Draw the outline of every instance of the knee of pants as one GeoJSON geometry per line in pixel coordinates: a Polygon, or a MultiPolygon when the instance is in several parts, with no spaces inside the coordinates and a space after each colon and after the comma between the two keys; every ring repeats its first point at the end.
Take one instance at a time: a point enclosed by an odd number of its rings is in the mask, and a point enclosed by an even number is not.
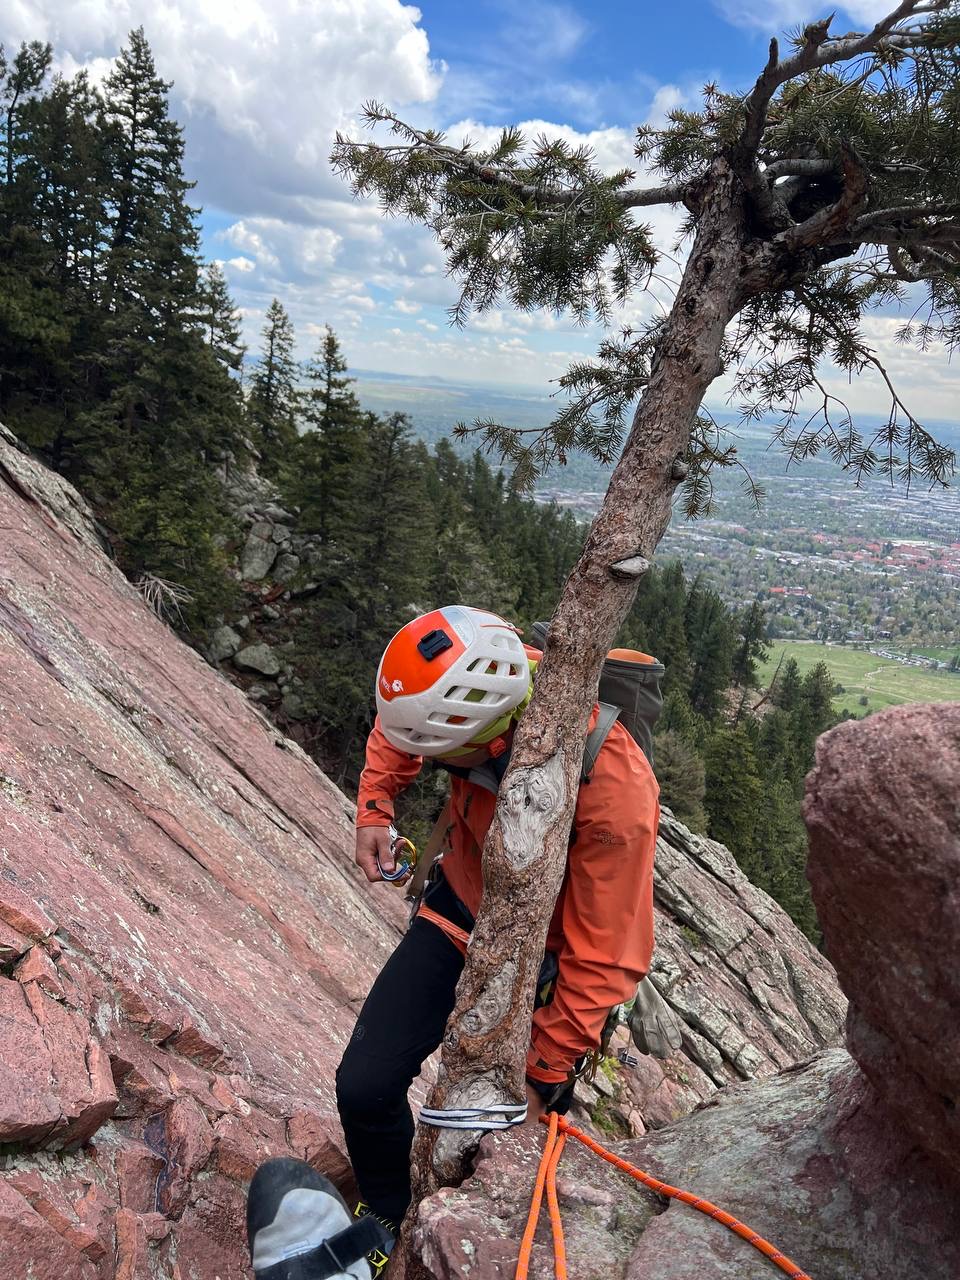
{"type": "Polygon", "coordinates": [[[349,1047],[336,1073],[336,1094],[338,1109],[341,1115],[358,1116],[374,1111],[381,1114],[394,1107],[403,1107],[410,1081],[400,1075],[390,1062],[372,1059],[358,1053],[351,1053],[349,1047]]]}

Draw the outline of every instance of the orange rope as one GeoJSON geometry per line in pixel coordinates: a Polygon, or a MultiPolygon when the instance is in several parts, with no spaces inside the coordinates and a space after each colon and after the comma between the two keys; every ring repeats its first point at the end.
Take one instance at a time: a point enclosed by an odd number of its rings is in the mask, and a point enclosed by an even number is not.
{"type": "Polygon", "coordinates": [[[575,1138],[605,1160],[657,1193],[683,1202],[721,1223],[761,1252],[792,1280],[811,1280],[810,1276],[777,1248],[730,1214],[708,1201],[665,1183],[616,1156],[555,1113],[540,1117],[549,1129],[537,1176],[530,1212],[521,1245],[515,1280],[526,1280],[544,1191],[546,1186],[554,1243],[556,1280],[566,1280],[566,1257],[555,1182],[557,1167],[567,1134],[575,1138]]]}
{"type": "Polygon", "coordinates": [[[556,1185],[556,1172],[566,1141],[566,1135],[561,1132],[556,1139],[553,1153],[550,1158],[546,1176],[546,1191],[554,1245],[555,1265],[555,1280],[567,1280],[565,1244],[556,1185]]]}
{"type": "Polygon", "coordinates": [[[521,1242],[514,1280],[527,1280],[533,1242],[539,1218],[547,1173],[553,1153],[557,1132],[559,1117],[556,1113],[551,1112],[548,1117],[541,1117],[549,1126],[548,1135],[538,1169],[527,1222],[521,1242]]]}

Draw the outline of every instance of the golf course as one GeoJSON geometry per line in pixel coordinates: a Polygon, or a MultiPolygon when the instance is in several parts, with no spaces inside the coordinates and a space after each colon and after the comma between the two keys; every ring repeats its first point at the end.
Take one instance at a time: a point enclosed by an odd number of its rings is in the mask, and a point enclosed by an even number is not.
{"type": "MultiPolygon", "coordinates": [[[[960,674],[904,665],[894,660],[879,657],[864,650],[809,641],[774,641],[770,647],[770,656],[759,672],[764,688],[768,687],[781,659],[795,658],[802,676],[819,662],[824,662],[843,691],[835,696],[834,705],[839,714],[846,710],[856,717],[891,706],[914,702],[960,700],[960,674]]],[[[949,651],[931,651],[930,656],[949,658],[949,651]]]]}

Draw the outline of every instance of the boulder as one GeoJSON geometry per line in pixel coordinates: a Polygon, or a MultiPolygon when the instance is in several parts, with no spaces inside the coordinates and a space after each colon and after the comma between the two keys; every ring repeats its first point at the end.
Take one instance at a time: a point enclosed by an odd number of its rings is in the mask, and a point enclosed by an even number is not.
{"type": "MultiPolygon", "coordinates": [[[[656,948],[650,979],[684,1023],[683,1048],[659,1068],[644,1066],[647,1090],[659,1070],[659,1100],[653,1111],[662,1119],[732,1081],[769,1076],[823,1048],[840,1044],[846,1006],[830,964],[768,895],[751,884],[725,846],[690,832],[665,809],[662,815],[654,868],[656,948]]],[[[644,1087],[631,1081],[630,1090],[643,1110],[644,1087]]]]}
{"type": "MultiPolygon", "coordinates": [[[[811,1062],[763,1081],[729,1086],[693,1115],[636,1141],[612,1144],[616,1155],[666,1183],[695,1194],[733,1215],[775,1246],[815,1280],[952,1280],[960,1273],[960,1205],[955,1193],[905,1133],[892,1130],[886,1109],[845,1049],[820,1052],[811,1062]]],[[[558,1192],[570,1275],[592,1280],[766,1280],[781,1274],[763,1254],[718,1222],[682,1202],[662,1198],[569,1139],[558,1167],[558,1192]]],[[[413,1244],[430,1275],[446,1279],[497,1280],[513,1274],[542,1144],[542,1132],[484,1138],[474,1173],[460,1189],[444,1189],[420,1206],[413,1244]]],[[[531,1275],[552,1275],[553,1246],[545,1207],[533,1250],[531,1275]]]]}
{"type": "Polygon", "coordinates": [[[273,575],[276,581],[283,583],[289,582],[299,571],[302,563],[298,556],[287,551],[283,551],[278,557],[273,575]]]}
{"type": "Polygon", "coordinates": [[[211,662],[218,663],[234,656],[243,644],[242,637],[231,626],[223,625],[214,630],[209,648],[208,655],[211,662]]]}
{"type": "Polygon", "coordinates": [[[253,671],[268,677],[274,677],[278,675],[281,669],[281,664],[274,650],[268,645],[263,642],[241,648],[234,656],[234,664],[241,668],[253,671]]]}
{"type": "Polygon", "coordinates": [[[279,546],[273,539],[274,526],[269,521],[257,521],[250,528],[242,555],[240,571],[242,580],[251,582],[263,579],[270,571],[277,557],[279,546]]]}
{"type": "Polygon", "coordinates": [[[848,1042],[852,1053],[906,1131],[960,1180],[960,802],[960,704],[904,706],[840,726],[821,738],[803,812],[811,837],[809,870],[828,949],[850,1003],[848,1042]]]}

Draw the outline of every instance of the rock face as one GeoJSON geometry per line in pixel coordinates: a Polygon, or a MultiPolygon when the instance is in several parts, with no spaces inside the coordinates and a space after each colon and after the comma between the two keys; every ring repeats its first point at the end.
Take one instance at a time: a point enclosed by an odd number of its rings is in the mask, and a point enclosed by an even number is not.
{"type": "MultiPolygon", "coordinates": [[[[242,1221],[246,1180],[266,1154],[298,1153],[349,1187],[332,1097],[333,1070],[361,999],[399,934],[404,918],[395,889],[367,889],[351,864],[353,807],[241,693],[174,637],[103,554],[94,519],[77,494],[2,434],[0,438],[0,1046],[0,1250],[8,1275],[133,1280],[236,1280],[247,1273],[242,1221]]],[[[672,1060],[599,1076],[582,1098],[597,1120],[627,1133],[663,1126],[727,1083],[767,1075],[835,1040],[845,1012],[831,969],[768,898],[748,884],[725,849],[688,832],[667,814],[661,832],[656,889],[659,940],[654,980],[687,1025],[683,1048],[672,1060]]],[[[240,619],[226,646],[255,643],[250,619],[240,619]]],[[[586,1182],[576,1194],[596,1211],[586,1182]]],[[[272,529],[282,528],[285,512],[272,512],[272,529]]]]}
{"type": "MultiPolygon", "coordinates": [[[[841,726],[821,739],[804,809],[811,835],[810,878],[829,950],[851,1002],[847,1022],[849,1049],[823,1051],[775,1076],[718,1090],[696,1113],[634,1142],[613,1144],[618,1156],[727,1210],[774,1244],[816,1280],[955,1280],[960,1273],[960,1168],[956,1112],[960,1091],[960,790],[960,707],[940,705],[902,708],[841,726]]],[[[778,1274],[769,1261],[721,1226],[682,1204],[662,1202],[580,1149],[567,1150],[561,1165],[560,1198],[577,1276],[669,1280],[758,1280],[778,1274]]],[[[526,1146],[486,1138],[474,1177],[459,1190],[439,1193],[420,1208],[416,1246],[435,1275],[461,1275],[469,1253],[471,1280],[503,1275],[514,1263],[539,1144],[525,1135],[526,1146]]],[[[659,848],[657,858],[670,886],[657,885],[660,902],[705,861],[702,853],[670,871],[670,849],[659,848]]],[[[737,941],[693,988],[691,1003],[706,999],[727,964],[745,950],[737,941]]],[[[550,1273],[549,1228],[538,1233],[539,1274],[550,1273]]],[[[791,990],[802,990],[807,980],[784,958],[791,990]]],[[[755,967],[739,963],[752,990],[757,982],[755,967]]],[[[751,932],[749,946],[762,956],[763,938],[751,932]]],[[[817,995],[802,1002],[809,1012],[823,1008],[817,995]]],[[[709,880],[688,897],[701,905],[709,880]]],[[[764,979],[776,983],[776,960],[764,979]]],[[[664,992],[678,1006],[675,984],[664,992]]]]}
{"type": "Polygon", "coordinates": [[[849,1000],[848,1042],[853,1055],[909,1134],[960,1179],[960,705],[916,705],[871,717],[866,732],[853,722],[836,728],[822,741],[808,787],[805,816],[812,837],[809,870],[829,950],[849,1000]]]}
{"type": "Polygon", "coordinates": [[[303,1154],[342,1182],[346,1176],[332,1094],[333,1070],[369,982],[396,941],[403,917],[395,893],[362,887],[350,863],[352,807],[303,753],[154,617],[101,550],[94,520],[75,492],[4,437],[0,438],[0,1089],[0,1254],[8,1277],[235,1279],[248,1275],[242,1217],[246,1179],[266,1154],[303,1154]]]}
{"type": "MultiPolygon", "coordinates": [[[[688,1190],[730,1212],[777,1247],[815,1280],[954,1280],[960,1273],[960,1219],[955,1192],[930,1177],[930,1168],[907,1136],[891,1131],[884,1107],[845,1050],[830,1050],[797,1069],[765,1081],[728,1087],[696,1114],[640,1141],[616,1144],[616,1154],[659,1179],[688,1190]]],[[[558,1186],[570,1275],[589,1280],[770,1280],[782,1273],[758,1251],[720,1224],[689,1206],[657,1196],[571,1140],[560,1160],[558,1186]]],[[[513,1273],[543,1137],[526,1133],[484,1138],[475,1173],[460,1189],[443,1191],[422,1205],[414,1243],[432,1275],[448,1279],[493,1280],[513,1273]]],[[[551,1276],[553,1252],[546,1210],[534,1246],[531,1276],[551,1276]]]]}

